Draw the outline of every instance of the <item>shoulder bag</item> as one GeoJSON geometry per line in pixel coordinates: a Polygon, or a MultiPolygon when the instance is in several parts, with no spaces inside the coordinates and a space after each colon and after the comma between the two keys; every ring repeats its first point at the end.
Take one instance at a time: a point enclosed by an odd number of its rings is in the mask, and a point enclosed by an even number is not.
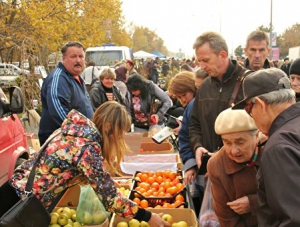
{"type": "Polygon", "coordinates": [[[238,78],[235,86],[233,92],[229,101],[229,105],[227,106],[231,107],[234,103],[236,98],[241,85],[245,77],[249,75],[249,74],[253,72],[253,71],[246,69],[238,78]]]}
{"type": "MultiPolygon", "coordinates": [[[[50,223],[50,217],[49,213],[42,204],[36,197],[32,192],[32,188],[34,180],[36,166],[40,159],[44,149],[52,139],[60,133],[60,130],[58,130],[57,133],[53,134],[44,144],[40,150],[36,161],[33,166],[28,179],[25,190],[26,194],[24,200],[19,199],[0,219],[0,227],[48,227],[50,223]]],[[[9,190],[11,195],[13,189],[6,181],[6,189],[9,190]]],[[[65,191],[64,191],[57,197],[61,198],[61,197],[65,191]]],[[[53,203],[57,203],[59,199],[55,199],[53,203]]],[[[49,206],[53,208],[52,204],[49,206]]]]}

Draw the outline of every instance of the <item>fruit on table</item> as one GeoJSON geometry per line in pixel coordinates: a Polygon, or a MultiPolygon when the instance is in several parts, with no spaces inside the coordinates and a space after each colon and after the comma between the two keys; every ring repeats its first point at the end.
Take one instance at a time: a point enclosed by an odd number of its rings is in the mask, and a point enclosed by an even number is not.
{"type": "Polygon", "coordinates": [[[179,222],[174,223],[173,222],[172,227],[189,227],[187,223],[185,221],[181,221],[179,222]]]}
{"type": "Polygon", "coordinates": [[[150,227],[150,226],[147,222],[143,221],[140,222],[140,227],[150,227]]]}
{"type": "Polygon", "coordinates": [[[106,211],[100,210],[90,213],[86,211],[80,212],[82,215],[82,221],[85,222],[81,224],[81,223],[77,221],[76,214],[76,210],[72,208],[66,207],[60,207],[62,208],[58,208],[55,212],[50,213],[51,222],[50,223],[49,227],[82,227],[83,224],[89,225],[90,224],[96,225],[101,224],[106,220],[107,216],[107,215],[106,211]]]}
{"type": "Polygon", "coordinates": [[[106,213],[104,212],[99,211],[95,212],[92,216],[92,220],[93,224],[100,224],[104,222],[106,218],[106,213]]]}
{"type": "Polygon", "coordinates": [[[131,219],[129,222],[129,227],[140,227],[140,222],[139,221],[135,219],[131,219]]]}
{"type": "Polygon", "coordinates": [[[124,188],[125,187],[119,187],[121,188],[117,188],[118,192],[121,192],[122,195],[126,197],[128,197],[130,191],[129,190],[124,188]]]}
{"type": "Polygon", "coordinates": [[[167,223],[173,224],[174,221],[172,216],[169,214],[164,214],[162,217],[163,220],[169,222],[167,223]]]}
{"type": "Polygon", "coordinates": [[[116,227],[128,227],[128,224],[125,222],[119,222],[116,227]]]}

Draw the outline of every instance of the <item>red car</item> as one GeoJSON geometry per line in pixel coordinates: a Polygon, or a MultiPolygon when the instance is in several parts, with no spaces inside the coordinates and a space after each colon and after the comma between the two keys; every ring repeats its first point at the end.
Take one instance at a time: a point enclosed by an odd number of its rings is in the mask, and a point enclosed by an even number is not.
{"type": "Polygon", "coordinates": [[[21,113],[23,112],[24,104],[22,93],[19,87],[9,87],[9,102],[6,96],[1,87],[0,90],[0,164],[0,186],[8,180],[11,176],[15,168],[16,167],[29,157],[29,151],[25,131],[21,122],[17,114],[21,113]]]}

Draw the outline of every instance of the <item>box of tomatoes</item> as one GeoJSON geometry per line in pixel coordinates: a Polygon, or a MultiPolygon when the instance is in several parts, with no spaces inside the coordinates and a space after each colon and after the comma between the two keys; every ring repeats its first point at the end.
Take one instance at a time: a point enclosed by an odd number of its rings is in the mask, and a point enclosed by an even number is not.
{"type": "Polygon", "coordinates": [[[182,172],[176,172],[169,170],[159,170],[157,171],[138,171],[135,173],[133,182],[132,189],[129,195],[129,198],[138,204],[141,208],[184,208],[188,207],[187,198],[187,191],[183,184],[182,177],[182,172]]]}

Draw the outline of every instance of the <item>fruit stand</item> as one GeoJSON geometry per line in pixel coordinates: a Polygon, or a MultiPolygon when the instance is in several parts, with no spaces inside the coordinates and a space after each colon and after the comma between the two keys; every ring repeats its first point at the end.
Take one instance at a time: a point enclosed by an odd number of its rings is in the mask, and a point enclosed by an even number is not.
{"type": "MultiPolygon", "coordinates": [[[[133,152],[130,156],[125,157],[123,164],[127,165],[126,169],[121,167],[122,172],[125,169],[124,176],[118,177],[113,177],[116,186],[119,192],[136,203],[141,207],[155,213],[163,213],[166,215],[162,218],[179,227],[198,227],[199,225],[195,212],[193,210],[192,202],[189,190],[183,185],[183,174],[180,167],[182,167],[178,153],[174,152],[173,146],[168,141],[161,144],[156,144],[150,138],[137,135],[130,135],[130,140],[135,141],[132,145],[127,141],[129,146],[133,152]],[[164,168],[164,163],[167,163],[166,168],[164,168]],[[168,168],[169,163],[172,169],[168,168]]],[[[80,186],[74,186],[68,190],[58,203],[55,211],[65,207],[72,208],[76,208],[79,202],[80,186]]],[[[119,217],[118,215],[112,214],[110,218],[106,219],[104,223],[91,226],[98,227],[149,226],[147,222],[140,222],[134,219],[128,226],[129,220],[119,217]]]]}

